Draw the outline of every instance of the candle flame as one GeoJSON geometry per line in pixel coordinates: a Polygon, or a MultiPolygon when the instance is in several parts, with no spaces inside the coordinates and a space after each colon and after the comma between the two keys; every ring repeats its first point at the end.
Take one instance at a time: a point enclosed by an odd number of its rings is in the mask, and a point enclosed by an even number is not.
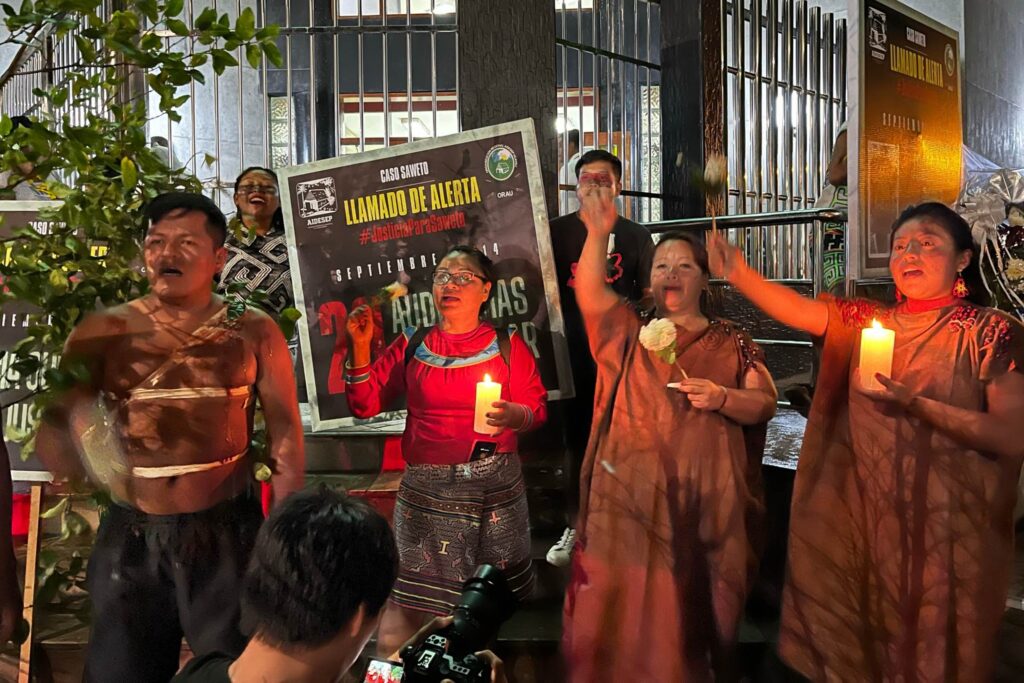
{"type": "Polygon", "coordinates": [[[490,376],[489,374],[485,374],[484,378],[484,382],[490,383],[492,381],[490,376]]]}
{"type": "Polygon", "coordinates": [[[875,329],[883,329],[882,326],[877,319],[873,319],[872,322],[872,328],[875,329]]]}

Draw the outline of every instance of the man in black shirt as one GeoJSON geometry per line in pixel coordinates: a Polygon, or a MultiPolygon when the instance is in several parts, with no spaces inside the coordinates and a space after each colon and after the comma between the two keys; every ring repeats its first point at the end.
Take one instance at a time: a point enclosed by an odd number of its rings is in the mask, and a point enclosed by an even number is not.
{"type": "MultiPolygon", "coordinates": [[[[588,232],[577,213],[571,213],[551,221],[550,228],[567,341],[576,394],[574,399],[561,402],[566,429],[567,451],[567,469],[570,475],[570,514],[574,517],[579,505],[579,474],[589,435],[593,412],[596,369],[590,353],[583,321],[575,296],[575,269],[588,232]]],[[[607,282],[620,296],[639,304],[648,289],[654,245],[650,232],[643,226],[619,216],[609,240],[607,267],[607,282]]],[[[576,164],[578,198],[594,194],[603,194],[614,200],[621,192],[622,164],[616,156],[604,150],[592,150],[585,153],[576,164]]],[[[557,566],[568,564],[575,539],[574,531],[570,526],[548,553],[548,562],[557,566]]]]}

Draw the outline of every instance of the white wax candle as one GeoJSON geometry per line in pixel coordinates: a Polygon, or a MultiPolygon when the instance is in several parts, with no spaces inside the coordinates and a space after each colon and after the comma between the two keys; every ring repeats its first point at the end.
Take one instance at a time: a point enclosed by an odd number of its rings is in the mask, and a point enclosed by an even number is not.
{"type": "Polygon", "coordinates": [[[498,428],[487,423],[487,413],[493,410],[492,404],[501,399],[501,383],[492,382],[489,375],[485,375],[484,380],[477,383],[476,388],[474,431],[481,434],[492,435],[497,432],[498,428]]]}
{"type": "Polygon", "coordinates": [[[895,331],[883,328],[877,320],[873,320],[872,326],[862,330],[859,366],[860,380],[863,386],[867,389],[879,390],[884,388],[874,375],[879,373],[887,377],[891,376],[895,331]]]}

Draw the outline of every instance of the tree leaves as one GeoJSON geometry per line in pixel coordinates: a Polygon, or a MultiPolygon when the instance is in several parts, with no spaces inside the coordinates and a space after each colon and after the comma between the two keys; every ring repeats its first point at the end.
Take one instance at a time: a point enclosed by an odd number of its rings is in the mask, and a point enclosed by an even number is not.
{"type": "Polygon", "coordinates": [[[286,339],[291,339],[295,332],[297,321],[301,319],[302,315],[300,311],[293,307],[288,307],[281,311],[278,317],[278,325],[286,339]]]}
{"type": "Polygon", "coordinates": [[[40,516],[43,519],[54,519],[63,515],[70,506],[70,499],[66,497],[60,500],[57,504],[41,513],[40,516]]]}
{"type": "Polygon", "coordinates": [[[268,465],[262,462],[256,462],[253,467],[254,471],[254,477],[257,481],[266,482],[272,478],[272,471],[268,465]]]}
{"type": "MultiPolygon", "coordinates": [[[[188,22],[184,0],[141,0],[104,15],[104,0],[44,0],[1,6],[9,29],[27,36],[48,25],[59,31],[78,30],[63,37],[76,51],[83,65],[111,64],[99,69],[73,68],[54,72],[54,78],[34,91],[43,102],[33,115],[36,125],[14,129],[10,117],[0,117],[0,171],[11,171],[11,185],[25,181],[18,170],[21,164],[33,162],[40,173],[50,172],[46,187],[65,202],[40,217],[50,225],[44,235],[26,227],[11,234],[9,261],[0,267],[7,293],[0,294],[0,310],[15,298],[34,309],[29,329],[41,330],[20,343],[10,373],[23,378],[42,372],[41,402],[51,401],[54,391],[85,380],[77,369],[45,368],[40,358],[57,357],[72,327],[98,305],[110,306],[146,292],[146,279],[137,269],[142,208],[154,196],[172,189],[202,191],[199,180],[180,169],[169,169],[151,150],[146,132],[148,120],[158,113],[180,121],[179,108],[188,104],[190,84],[204,81],[203,67],[219,73],[236,67],[242,53],[249,64],[260,66],[264,55],[280,57],[273,40],[280,33],[277,26],[256,27],[256,13],[246,7],[235,20],[208,7],[188,22]],[[146,101],[123,99],[133,69],[142,71],[158,105],[148,112],[146,101]],[[182,52],[182,41],[169,40],[146,28],[161,25],[177,36],[193,36],[192,52],[182,52]],[[78,110],[75,117],[65,114],[63,107],[78,110]]],[[[216,161],[204,153],[208,167],[216,161]]]]}
{"type": "Polygon", "coordinates": [[[126,156],[121,159],[120,167],[123,185],[125,190],[132,190],[136,185],[138,180],[136,167],[132,159],[126,156]]]}
{"type": "Polygon", "coordinates": [[[184,0],[168,0],[164,10],[165,15],[169,17],[174,17],[179,15],[182,13],[184,6],[184,0]]]}
{"type": "MultiPolygon", "coordinates": [[[[31,115],[34,125],[15,129],[9,116],[0,116],[0,171],[10,174],[5,190],[23,182],[37,183],[39,178],[22,175],[25,164],[35,166],[30,173],[46,178],[45,188],[64,201],[41,212],[37,226],[5,226],[3,247],[10,247],[9,258],[0,259],[0,271],[5,289],[0,294],[0,312],[29,315],[24,339],[12,349],[5,381],[39,389],[32,399],[29,430],[7,434],[24,442],[22,456],[32,453],[37,418],[60,392],[91,381],[88,367],[79,362],[55,363],[69,334],[85,315],[97,308],[123,303],[148,291],[148,282],[138,268],[144,206],[157,195],[172,190],[203,192],[200,180],[182,168],[171,169],[150,147],[148,126],[157,115],[179,122],[195,82],[236,67],[243,54],[248,65],[258,69],[265,55],[271,63],[280,64],[280,53],[273,41],[279,34],[278,26],[257,27],[254,11],[246,7],[235,20],[208,7],[193,18],[185,16],[185,0],[137,0],[133,3],[114,3],[118,10],[108,12],[106,0],[9,0],[0,6],[8,31],[0,44],[23,44],[45,29],[56,55],[74,55],[70,64],[60,64],[32,91],[39,100],[31,115]],[[132,95],[136,75],[144,74],[151,98],[132,95]]],[[[47,554],[36,599],[42,604],[80,587],[85,571],[81,555],[47,554]]],[[[49,519],[61,519],[63,541],[74,544],[89,533],[89,523],[65,499],[46,512],[49,519]]]]}
{"type": "Polygon", "coordinates": [[[183,37],[188,36],[190,32],[187,25],[183,21],[175,19],[167,19],[165,22],[166,27],[176,35],[183,37]]]}
{"type": "Polygon", "coordinates": [[[215,9],[208,7],[201,12],[199,16],[194,18],[193,25],[199,31],[209,31],[217,21],[217,14],[215,9]]]}
{"type": "Polygon", "coordinates": [[[269,61],[275,66],[279,67],[282,66],[283,62],[282,56],[276,44],[272,42],[266,42],[262,44],[264,53],[269,61]]]}
{"type": "Polygon", "coordinates": [[[235,31],[239,40],[246,41],[253,39],[256,33],[256,18],[252,8],[246,7],[240,14],[236,23],[235,31]]]}
{"type": "Polygon", "coordinates": [[[260,68],[263,52],[259,45],[250,45],[246,47],[246,59],[248,63],[252,68],[256,69],[260,68]]]}
{"type": "Polygon", "coordinates": [[[222,74],[227,67],[231,67],[238,66],[238,61],[229,51],[222,49],[215,49],[211,51],[212,61],[212,66],[216,74],[222,74]]]}

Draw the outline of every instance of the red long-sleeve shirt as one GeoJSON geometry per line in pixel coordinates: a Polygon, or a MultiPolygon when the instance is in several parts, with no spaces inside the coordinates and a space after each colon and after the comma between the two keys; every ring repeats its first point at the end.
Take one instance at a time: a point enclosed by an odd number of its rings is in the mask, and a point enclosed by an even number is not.
{"type": "Polygon", "coordinates": [[[546,420],[546,391],[541,382],[533,356],[524,341],[514,331],[510,335],[510,356],[508,365],[501,356],[496,333],[491,325],[483,323],[470,333],[449,334],[436,327],[431,329],[407,366],[404,361],[407,344],[416,328],[410,328],[397,338],[372,365],[346,369],[346,394],[351,411],[359,418],[371,417],[386,409],[401,394],[406,393],[408,415],[402,441],[403,455],[409,464],[456,464],[468,461],[477,441],[497,441],[497,452],[517,451],[517,432],[510,429],[495,437],[473,432],[476,386],[487,374],[502,385],[501,399],[524,406],[529,416],[522,432],[538,426],[546,420]]]}

